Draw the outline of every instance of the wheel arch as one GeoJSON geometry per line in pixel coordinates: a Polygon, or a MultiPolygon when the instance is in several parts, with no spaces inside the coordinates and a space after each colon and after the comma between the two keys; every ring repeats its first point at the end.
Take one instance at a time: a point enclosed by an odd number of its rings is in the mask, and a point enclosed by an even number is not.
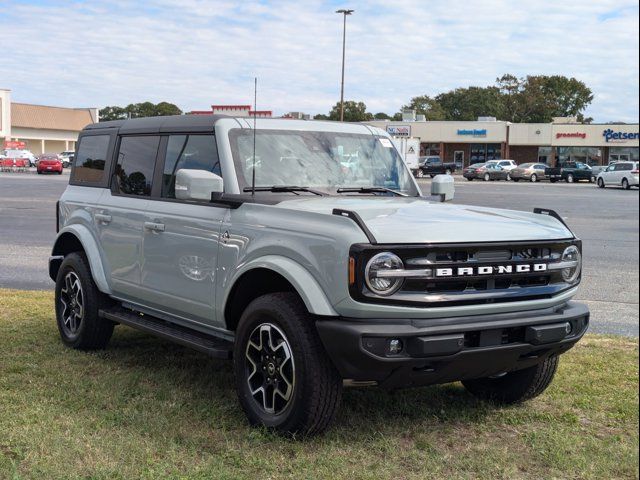
{"type": "Polygon", "coordinates": [[[338,316],[321,287],[312,275],[302,266],[289,258],[276,256],[268,256],[248,263],[238,271],[224,295],[223,306],[224,321],[227,329],[234,332],[242,313],[250,302],[261,295],[283,291],[289,291],[297,294],[311,314],[326,316],[338,316]]]}
{"type": "Polygon", "coordinates": [[[105,294],[110,294],[111,292],[104,270],[99,249],[94,238],[86,227],[82,225],[71,225],[63,229],[58,235],[54,244],[49,264],[49,276],[55,281],[64,256],[77,251],[83,251],[87,258],[93,279],[98,289],[105,294]]]}

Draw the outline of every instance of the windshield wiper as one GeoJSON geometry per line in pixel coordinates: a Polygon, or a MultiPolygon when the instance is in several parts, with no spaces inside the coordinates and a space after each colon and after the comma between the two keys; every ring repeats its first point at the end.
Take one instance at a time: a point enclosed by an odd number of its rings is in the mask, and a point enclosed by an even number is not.
{"type": "MultiPolygon", "coordinates": [[[[326,194],[324,193],[307,187],[293,186],[259,186],[255,187],[255,192],[272,192],[277,193],[288,192],[300,195],[296,192],[306,192],[314,194],[314,195],[323,196],[326,194]]],[[[253,187],[245,187],[242,192],[250,192],[254,191],[253,187]]]]}
{"type": "Polygon", "coordinates": [[[384,187],[370,186],[372,187],[358,187],[338,188],[336,193],[360,193],[364,194],[379,193],[391,193],[398,196],[406,197],[409,195],[384,187]]]}

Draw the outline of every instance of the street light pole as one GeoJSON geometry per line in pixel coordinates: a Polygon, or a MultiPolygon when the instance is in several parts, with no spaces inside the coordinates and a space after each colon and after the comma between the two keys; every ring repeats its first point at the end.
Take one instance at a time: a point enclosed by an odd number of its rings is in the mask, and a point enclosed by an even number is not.
{"type": "Polygon", "coordinates": [[[343,122],[344,120],[344,86],[345,64],[346,35],[346,19],[347,15],[351,15],[355,10],[341,9],[336,11],[337,13],[343,14],[343,33],[342,64],[341,83],[340,106],[340,121],[343,122]]]}

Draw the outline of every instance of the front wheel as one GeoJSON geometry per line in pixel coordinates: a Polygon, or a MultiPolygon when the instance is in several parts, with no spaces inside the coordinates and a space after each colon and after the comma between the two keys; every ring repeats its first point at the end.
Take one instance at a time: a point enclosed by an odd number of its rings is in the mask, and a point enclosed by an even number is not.
{"type": "Polygon", "coordinates": [[[418,169],[416,174],[417,178],[423,178],[424,176],[424,171],[423,173],[422,169],[418,169]]]}
{"type": "Polygon", "coordinates": [[[471,177],[467,177],[468,182],[469,181],[473,181],[475,179],[471,177]]]}
{"type": "Polygon", "coordinates": [[[99,310],[106,307],[110,304],[110,300],[97,289],[92,277],[88,261],[84,253],[76,252],[66,256],[61,265],[56,279],[55,296],[55,307],[57,324],[61,338],[64,344],[75,349],[100,349],[106,347],[113,333],[114,323],[99,317],[99,310]]]}
{"type": "Polygon", "coordinates": [[[513,372],[509,372],[500,376],[462,381],[466,389],[475,396],[481,399],[503,404],[510,404],[519,403],[533,398],[543,393],[553,380],[559,361],[558,356],[551,356],[535,366],[513,372]]]}
{"type": "Polygon", "coordinates": [[[598,187],[604,189],[605,187],[605,183],[603,179],[601,178],[599,178],[597,182],[598,187]]]}
{"type": "Polygon", "coordinates": [[[299,298],[293,293],[275,293],[262,296],[252,302],[243,313],[236,335],[234,351],[234,368],[237,393],[242,407],[251,425],[263,425],[280,433],[305,436],[319,434],[329,426],[339,406],[342,388],[342,379],[328,357],[318,335],[312,318],[299,298]]]}
{"type": "Polygon", "coordinates": [[[516,183],[518,183],[520,180],[520,178],[512,178],[512,180],[516,183]]]}

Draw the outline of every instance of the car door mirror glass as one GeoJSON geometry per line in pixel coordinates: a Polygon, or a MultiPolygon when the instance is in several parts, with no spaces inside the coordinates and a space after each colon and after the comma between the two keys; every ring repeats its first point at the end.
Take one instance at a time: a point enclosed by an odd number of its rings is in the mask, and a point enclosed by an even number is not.
{"type": "Polygon", "coordinates": [[[212,193],[223,193],[223,178],[214,173],[204,170],[181,169],[176,172],[175,193],[176,198],[182,200],[210,201],[212,193]]]}

